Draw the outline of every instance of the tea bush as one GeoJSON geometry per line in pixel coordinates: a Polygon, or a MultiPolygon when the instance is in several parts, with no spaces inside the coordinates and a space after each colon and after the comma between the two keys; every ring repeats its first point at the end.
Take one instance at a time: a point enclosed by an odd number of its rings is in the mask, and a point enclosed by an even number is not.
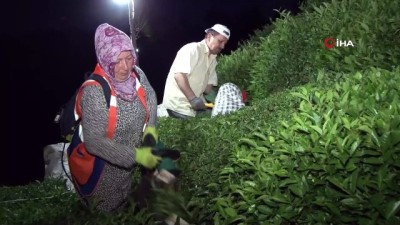
{"type": "Polygon", "coordinates": [[[0,220],[1,224],[34,224],[44,222],[50,225],[61,218],[64,218],[72,212],[75,207],[76,199],[74,194],[67,191],[63,183],[58,180],[48,180],[50,181],[39,183],[33,183],[25,186],[15,187],[2,187],[0,190],[0,220]]]}
{"type": "Polygon", "coordinates": [[[298,110],[290,120],[282,120],[281,126],[252,133],[247,137],[240,138],[227,166],[221,172],[218,187],[224,187],[220,195],[214,199],[216,212],[213,224],[230,224],[234,221],[244,224],[400,224],[400,194],[400,108],[400,67],[393,71],[378,69],[372,69],[364,73],[358,72],[333,86],[322,90],[317,86],[308,85],[291,94],[301,99],[298,110]]]}
{"type": "Polygon", "coordinates": [[[387,69],[391,69],[400,63],[400,11],[400,2],[388,0],[377,1],[361,0],[344,0],[338,1],[325,2],[318,6],[309,5],[300,15],[292,16],[286,12],[282,12],[282,17],[273,23],[275,28],[269,36],[263,39],[257,48],[258,53],[256,54],[250,69],[250,93],[255,98],[266,98],[270,93],[309,82],[315,79],[315,74],[318,69],[340,72],[351,72],[360,71],[371,66],[387,69]],[[325,48],[323,42],[326,37],[333,37],[340,40],[351,40],[355,47],[337,47],[330,49],[325,48]]]}
{"type": "Polygon", "coordinates": [[[302,6],[303,12],[295,16],[281,11],[282,18],[258,31],[230,55],[220,57],[218,68],[220,83],[231,82],[238,84],[241,88],[250,90],[251,105],[230,115],[211,118],[204,116],[183,121],[170,118],[161,118],[159,122],[160,138],[167,146],[181,150],[182,156],[178,163],[183,172],[180,178],[180,194],[158,191],[154,201],[154,208],[134,214],[133,207],[115,215],[98,213],[81,207],[75,195],[66,191],[64,184],[58,181],[50,181],[18,187],[0,187],[0,224],[155,224],[154,213],[167,213],[172,211],[195,224],[400,224],[399,175],[399,139],[400,135],[399,100],[399,90],[400,30],[399,1],[343,0],[339,1],[310,0],[302,6]],[[329,36],[354,42],[355,47],[326,49],[322,41],[329,36]]]}
{"type": "Polygon", "coordinates": [[[252,66],[259,56],[258,55],[260,51],[259,47],[264,38],[270,34],[274,28],[273,24],[265,26],[261,29],[255,31],[253,35],[247,40],[239,44],[239,48],[232,52],[227,56],[225,55],[219,56],[218,62],[217,71],[219,78],[219,83],[222,84],[227,82],[231,82],[236,84],[242,89],[246,89],[250,86],[251,76],[251,70],[252,66]]]}
{"type": "Polygon", "coordinates": [[[185,121],[168,118],[160,118],[159,125],[160,138],[168,147],[179,149],[182,155],[178,165],[183,171],[180,181],[181,194],[160,193],[156,200],[156,208],[148,211],[144,211],[137,215],[133,214],[134,206],[130,207],[127,211],[114,215],[103,214],[90,210],[83,209],[74,194],[67,191],[63,183],[59,181],[50,181],[19,187],[10,187],[0,188],[0,212],[6,212],[0,215],[0,224],[71,224],[75,225],[86,224],[156,224],[152,216],[155,212],[164,211],[173,211],[179,215],[187,215],[187,209],[190,213],[190,217],[185,219],[194,221],[194,224],[210,224],[214,215],[212,198],[217,196],[219,192],[215,191],[215,186],[219,179],[219,173],[227,163],[230,155],[235,146],[235,141],[247,134],[256,131],[278,126],[280,120],[289,118],[291,113],[295,111],[298,102],[294,96],[288,95],[289,91],[273,94],[270,99],[262,101],[254,101],[252,107],[246,107],[231,115],[225,116],[195,118],[185,121]],[[13,201],[24,197],[24,201],[16,202],[13,201]]]}

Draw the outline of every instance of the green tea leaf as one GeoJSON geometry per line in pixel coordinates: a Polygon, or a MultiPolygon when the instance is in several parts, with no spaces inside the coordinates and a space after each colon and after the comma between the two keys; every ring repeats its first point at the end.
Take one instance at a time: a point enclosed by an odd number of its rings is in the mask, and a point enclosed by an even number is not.
{"type": "MultiPolygon", "coordinates": [[[[238,216],[235,216],[231,218],[228,219],[225,224],[237,224],[242,221],[245,220],[245,217],[240,215],[236,215],[238,216]]],[[[239,223],[239,225],[240,224],[242,223],[239,223]]]]}
{"type": "Polygon", "coordinates": [[[273,170],[273,174],[277,175],[279,177],[288,177],[288,175],[289,175],[287,170],[281,169],[280,170],[274,171],[273,170]]]}
{"type": "Polygon", "coordinates": [[[353,172],[350,177],[349,187],[351,192],[354,193],[356,191],[357,187],[357,185],[359,173],[359,171],[361,170],[357,169],[354,171],[353,172]]]}
{"type": "Polygon", "coordinates": [[[263,134],[259,132],[255,132],[254,134],[253,132],[253,135],[261,139],[262,140],[266,141],[267,139],[267,137],[263,134]]]}
{"type": "Polygon", "coordinates": [[[359,22],[359,23],[366,32],[369,32],[370,29],[369,29],[368,25],[362,22],[359,22]]]}
{"type": "Polygon", "coordinates": [[[267,137],[269,138],[270,143],[274,143],[275,142],[275,138],[272,136],[267,137]]]}
{"type": "Polygon", "coordinates": [[[381,156],[382,154],[382,153],[376,150],[363,150],[361,156],[381,156]]]}
{"type": "Polygon", "coordinates": [[[336,187],[344,193],[350,195],[351,195],[351,193],[345,189],[341,183],[335,178],[328,177],[327,180],[336,187]]]}
{"type": "Polygon", "coordinates": [[[276,188],[273,194],[270,198],[272,200],[279,203],[289,203],[289,202],[285,196],[281,194],[279,190],[277,189],[276,188]]]}
{"type": "Polygon", "coordinates": [[[350,151],[350,155],[352,156],[357,149],[360,143],[359,139],[358,141],[357,139],[356,142],[355,140],[351,146],[350,151]]]}
{"type": "Polygon", "coordinates": [[[263,205],[259,205],[258,207],[257,205],[257,210],[262,214],[267,215],[271,215],[273,212],[273,210],[267,206],[263,205]]]}
{"type": "Polygon", "coordinates": [[[322,15],[323,14],[323,10],[320,8],[314,5],[313,4],[313,8],[318,14],[322,15]]]}
{"type": "Polygon", "coordinates": [[[390,140],[391,144],[390,142],[391,145],[389,146],[395,146],[399,144],[400,144],[400,130],[393,130],[395,131],[390,132],[390,140]]]}
{"type": "Polygon", "coordinates": [[[238,159],[237,162],[239,163],[243,163],[249,165],[254,168],[255,166],[255,165],[251,160],[247,159],[238,159]]]}
{"type": "Polygon", "coordinates": [[[381,165],[385,162],[383,162],[383,158],[371,157],[370,158],[366,158],[362,160],[363,162],[367,164],[377,165],[381,165]]]}
{"type": "Polygon", "coordinates": [[[384,180],[387,179],[388,175],[388,171],[387,171],[386,167],[382,167],[378,170],[377,177],[377,185],[380,191],[381,189],[382,191],[382,188],[384,184],[384,180]]]}
{"type": "Polygon", "coordinates": [[[259,152],[268,153],[270,152],[270,149],[267,148],[262,146],[259,146],[254,149],[261,151],[259,152]]]}
{"type": "Polygon", "coordinates": [[[246,138],[241,138],[240,137],[239,142],[242,143],[246,144],[252,147],[256,147],[258,146],[256,142],[256,141],[246,138]]]}
{"type": "Polygon", "coordinates": [[[232,217],[236,217],[237,215],[236,210],[234,208],[228,207],[229,208],[225,208],[225,212],[227,216],[232,217]]]}
{"type": "Polygon", "coordinates": [[[340,202],[345,205],[351,208],[356,209],[360,207],[359,201],[357,199],[353,198],[344,198],[346,199],[342,199],[340,202]]]}
{"type": "Polygon", "coordinates": [[[385,211],[385,218],[388,219],[395,215],[396,215],[400,208],[400,200],[396,201],[390,201],[387,205],[385,211]]]}
{"type": "Polygon", "coordinates": [[[291,184],[295,184],[299,182],[297,179],[288,178],[286,179],[282,180],[284,181],[279,182],[279,187],[282,187],[280,188],[287,186],[291,184]]]}
{"type": "Polygon", "coordinates": [[[289,189],[291,192],[299,197],[303,197],[305,192],[305,191],[301,185],[297,184],[292,184],[294,185],[290,185],[289,188],[289,189]]]}
{"type": "Polygon", "coordinates": [[[325,203],[325,205],[334,215],[339,216],[341,215],[339,208],[335,205],[331,203],[325,203]]]}
{"type": "Polygon", "coordinates": [[[322,135],[323,133],[322,129],[320,127],[313,125],[309,126],[314,130],[318,132],[319,135],[322,135]]]}
{"type": "Polygon", "coordinates": [[[309,101],[308,96],[301,93],[296,92],[292,92],[291,95],[294,95],[292,96],[298,97],[308,102],[309,101]]]}

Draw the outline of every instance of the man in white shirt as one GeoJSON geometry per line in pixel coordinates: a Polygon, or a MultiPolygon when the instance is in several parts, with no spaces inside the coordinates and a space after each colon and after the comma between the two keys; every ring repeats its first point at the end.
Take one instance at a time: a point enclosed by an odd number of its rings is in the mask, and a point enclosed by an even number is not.
{"type": "Polygon", "coordinates": [[[163,105],[167,110],[170,116],[178,118],[184,118],[195,117],[197,112],[206,110],[205,102],[203,94],[208,94],[212,92],[214,86],[217,86],[218,82],[216,71],[217,62],[216,59],[217,54],[224,48],[228,41],[230,36],[230,30],[225,26],[220,24],[216,24],[212,27],[205,30],[205,37],[202,41],[189,43],[185,45],[179,50],[171,67],[165,85],[163,100],[163,105]]]}

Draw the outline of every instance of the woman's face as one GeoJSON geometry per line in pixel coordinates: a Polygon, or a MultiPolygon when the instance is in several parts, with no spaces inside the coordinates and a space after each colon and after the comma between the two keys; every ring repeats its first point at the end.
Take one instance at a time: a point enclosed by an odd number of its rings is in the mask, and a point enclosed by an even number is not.
{"type": "Polygon", "coordinates": [[[115,66],[114,71],[115,79],[118,81],[124,81],[128,79],[131,73],[134,63],[134,58],[131,51],[122,51],[118,57],[115,66]]]}

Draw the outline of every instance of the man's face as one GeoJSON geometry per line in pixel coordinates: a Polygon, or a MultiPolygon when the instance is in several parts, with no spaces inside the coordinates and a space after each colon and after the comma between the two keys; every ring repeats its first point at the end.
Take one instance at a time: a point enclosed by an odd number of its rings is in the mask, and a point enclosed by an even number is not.
{"type": "Polygon", "coordinates": [[[207,44],[209,48],[211,54],[212,54],[216,55],[220,53],[223,48],[224,50],[224,48],[228,41],[228,39],[224,36],[220,34],[207,33],[207,44]]]}

